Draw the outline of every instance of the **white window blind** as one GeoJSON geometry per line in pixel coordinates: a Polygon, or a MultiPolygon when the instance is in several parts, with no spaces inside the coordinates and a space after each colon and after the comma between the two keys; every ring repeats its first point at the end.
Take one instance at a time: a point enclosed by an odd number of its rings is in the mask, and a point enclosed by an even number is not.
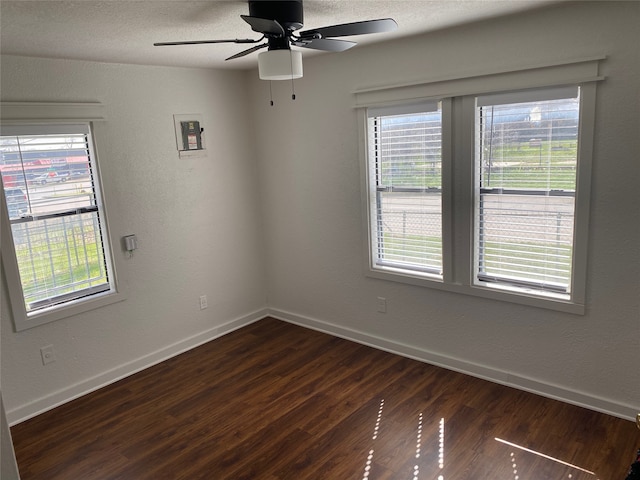
{"type": "Polygon", "coordinates": [[[94,162],[90,128],[88,124],[72,125],[52,125],[3,127],[0,142],[2,182],[6,201],[25,307],[27,315],[112,290],[113,286],[102,206],[94,162]]]}
{"type": "Polygon", "coordinates": [[[578,87],[569,89],[539,90],[532,93],[513,93],[506,95],[478,97],[476,111],[476,236],[475,242],[477,281],[489,284],[505,285],[543,291],[569,293],[571,284],[573,249],[578,138],[580,105],[578,87]]]}
{"type": "Polygon", "coordinates": [[[431,102],[418,105],[375,108],[368,109],[369,180],[371,208],[371,244],[374,268],[387,268],[407,270],[442,276],[442,115],[439,103],[431,102]]]}

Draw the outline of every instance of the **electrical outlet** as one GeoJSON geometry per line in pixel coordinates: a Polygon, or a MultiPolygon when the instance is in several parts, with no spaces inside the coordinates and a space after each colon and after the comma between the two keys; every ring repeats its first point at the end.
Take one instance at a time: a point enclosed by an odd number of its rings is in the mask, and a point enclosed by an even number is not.
{"type": "Polygon", "coordinates": [[[208,306],[207,298],[206,295],[201,295],[199,301],[200,299],[200,309],[203,310],[207,308],[208,306]]]}
{"type": "Polygon", "coordinates": [[[52,363],[56,361],[55,353],[53,347],[53,345],[50,345],[43,347],[40,349],[43,366],[52,363]]]}
{"type": "Polygon", "coordinates": [[[387,307],[386,298],[382,297],[377,297],[377,311],[380,313],[386,313],[387,311],[387,307]]]}

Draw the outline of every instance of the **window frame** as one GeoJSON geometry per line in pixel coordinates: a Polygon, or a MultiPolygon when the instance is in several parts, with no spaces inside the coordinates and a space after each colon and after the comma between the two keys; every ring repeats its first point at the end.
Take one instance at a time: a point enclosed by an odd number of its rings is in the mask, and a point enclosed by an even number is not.
{"type": "Polygon", "coordinates": [[[480,297],[577,314],[585,314],[586,282],[590,205],[591,171],[595,120],[596,83],[605,78],[598,75],[599,61],[605,57],[595,57],[566,63],[522,68],[503,72],[475,75],[463,78],[363,90],[355,92],[359,127],[363,216],[364,272],[366,276],[480,297]],[[570,291],[567,295],[487,284],[476,281],[475,248],[476,217],[475,212],[476,165],[475,158],[476,127],[475,123],[476,97],[488,94],[514,93],[566,87],[579,86],[581,91],[574,219],[572,273],[570,291]],[[442,279],[429,278],[406,271],[376,268],[371,236],[370,187],[368,150],[367,109],[393,105],[409,101],[442,101],[443,117],[443,170],[442,174],[443,274],[442,279]]]}
{"type": "MultiPolygon", "coordinates": [[[[0,197],[1,204],[0,213],[2,225],[2,267],[6,277],[10,303],[15,331],[20,331],[69,317],[124,300],[125,296],[119,286],[115,263],[114,252],[109,229],[109,222],[106,208],[98,159],[96,150],[93,121],[85,119],[66,119],[45,121],[21,119],[17,121],[5,120],[3,117],[0,133],[4,136],[32,134],[37,135],[39,130],[43,135],[49,130],[59,127],[65,129],[77,127],[79,133],[86,134],[89,142],[88,147],[92,169],[94,191],[98,200],[97,211],[99,219],[99,227],[102,233],[104,253],[108,271],[110,287],[105,292],[94,293],[30,312],[27,312],[9,216],[4,191],[0,197]]],[[[43,111],[52,111],[39,105],[38,110],[43,111]]]]}

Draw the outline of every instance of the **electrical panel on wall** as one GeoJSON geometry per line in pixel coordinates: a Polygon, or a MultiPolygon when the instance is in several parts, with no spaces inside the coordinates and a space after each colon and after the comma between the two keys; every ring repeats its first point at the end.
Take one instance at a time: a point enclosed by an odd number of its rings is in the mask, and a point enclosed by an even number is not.
{"type": "Polygon", "coordinates": [[[176,140],[177,147],[180,158],[187,157],[202,157],[206,156],[206,151],[204,139],[204,129],[201,114],[176,114],[174,117],[176,140]]]}

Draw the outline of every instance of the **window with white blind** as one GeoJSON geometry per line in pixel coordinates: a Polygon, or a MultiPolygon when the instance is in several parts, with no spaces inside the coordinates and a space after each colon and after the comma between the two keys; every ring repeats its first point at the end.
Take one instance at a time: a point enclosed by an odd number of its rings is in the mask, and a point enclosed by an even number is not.
{"type": "Polygon", "coordinates": [[[13,248],[11,258],[4,257],[5,269],[9,269],[9,286],[17,330],[42,323],[48,314],[90,301],[116,293],[97,168],[89,124],[3,126],[0,138],[0,164],[4,197],[13,248]]]}
{"type": "Polygon", "coordinates": [[[573,253],[576,179],[578,160],[578,141],[580,110],[579,87],[529,92],[515,94],[481,96],[476,99],[476,218],[475,247],[477,276],[475,280],[481,284],[520,287],[538,291],[569,293],[571,285],[573,253]]]}
{"type": "Polygon", "coordinates": [[[432,102],[395,108],[369,109],[368,116],[369,148],[371,188],[372,213],[371,224],[375,267],[385,269],[404,269],[437,276],[442,276],[442,207],[441,194],[442,146],[441,136],[442,124],[442,113],[439,103],[432,102]]]}
{"type": "MultiPolygon", "coordinates": [[[[464,93],[472,82],[455,86],[465,94],[435,96],[417,101],[402,100],[403,87],[386,92],[364,90],[359,99],[375,102],[363,109],[361,135],[366,143],[365,156],[367,231],[367,274],[374,277],[478,296],[576,313],[584,313],[592,140],[595,106],[595,78],[580,84],[492,91],[493,77],[481,85],[483,94],[464,93]],[[398,104],[383,99],[398,96],[398,104]]],[[[419,86],[423,90],[436,92],[445,88],[437,82],[433,85],[419,86]]]]}

